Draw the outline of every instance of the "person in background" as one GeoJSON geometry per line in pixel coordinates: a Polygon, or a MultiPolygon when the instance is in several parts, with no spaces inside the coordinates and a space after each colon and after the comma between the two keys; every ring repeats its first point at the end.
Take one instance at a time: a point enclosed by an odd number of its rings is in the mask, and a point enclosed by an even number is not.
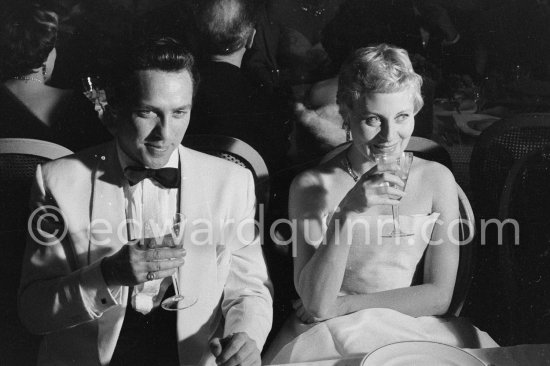
{"type": "Polygon", "coordinates": [[[2,54],[0,61],[0,105],[4,112],[0,121],[0,137],[6,138],[12,137],[40,139],[60,144],[74,151],[110,140],[112,137],[100,121],[92,103],[87,100],[84,95],[78,92],[57,88],[47,85],[55,65],[58,19],[56,13],[34,2],[22,1],[5,5],[0,14],[0,47],[2,54]]]}
{"type": "MultiPolygon", "coordinates": [[[[19,295],[19,314],[25,326],[34,333],[44,335],[38,360],[38,365],[260,365],[260,352],[271,328],[272,314],[271,288],[257,233],[254,229],[255,199],[254,182],[250,171],[230,162],[183,147],[180,143],[187,129],[198,78],[193,58],[179,42],[169,38],[160,38],[136,45],[125,62],[126,71],[116,85],[111,103],[115,121],[115,140],[38,167],[30,202],[37,219],[31,221],[24,259],[19,295]],[[143,247],[138,244],[145,236],[143,229],[150,219],[165,228],[178,213],[185,215],[184,247],[143,247]],[[162,298],[168,295],[167,284],[175,272],[183,294],[197,298],[197,304],[177,312],[168,312],[158,306],[162,298]]],[[[149,244],[163,235],[159,233],[144,243],[149,244]]],[[[162,240],[178,244],[173,238],[165,236],[162,240]]]]}
{"type": "Polygon", "coordinates": [[[200,41],[205,57],[199,67],[201,79],[196,98],[188,134],[212,134],[232,136],[242,140],[258,151],[265,161],[271,174],[275,173],[284,166],[287,143],[285,129],[277,99],[273,99],[259,87],[255,86],[241,70],[242,58],[254,41],[255,32],[255,7],[252,0],[209,0],[199,3],[196,15],[197,26],[200,41]]]}
{"type": "MultiPolygon", "coordinates": [[[[206,0],[199,3],[196,12],[196,27],[198,31],[198,39],[202,49],[202,56],[199,66],[201,77],[192,113],[188,134],[224,135],[239,139],[248,144],[260,154],[269,169],[270,198],[266,214],[266,225],[286,215],[288,198],[288,189],[293,176],[287,166],[288,134],[289,133],[287,108],[276,93],[271,93],[263,87],[254,83],[241,69],[243,57],[248,51],[255,39],[256,7],[253,0],[206,0]]],[[[264,246],[268,266],[277,255],[271,256],[269,252],[279,247],[269,244],[264,246]]],[[[280,276],[276,276],[275,287],[277,288],[280,276]]]]}

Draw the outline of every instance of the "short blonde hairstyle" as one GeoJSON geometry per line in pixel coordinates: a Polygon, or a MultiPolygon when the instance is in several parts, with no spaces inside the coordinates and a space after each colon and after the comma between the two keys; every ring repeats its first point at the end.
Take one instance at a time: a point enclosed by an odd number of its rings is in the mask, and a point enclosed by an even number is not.
{"type": "Polygon", "coordinates": [[[414,71],[406,50],[387,44],[380,44],[375,46],[361,48],[355,51],[343,65],[339,75],[337,101],[343,118],[353,108],[353,104],[363,93],[390,93],[399,92],[411,89],[415,114],[421,109],[424,103],[421,93],[422,77],[414,71]]]}

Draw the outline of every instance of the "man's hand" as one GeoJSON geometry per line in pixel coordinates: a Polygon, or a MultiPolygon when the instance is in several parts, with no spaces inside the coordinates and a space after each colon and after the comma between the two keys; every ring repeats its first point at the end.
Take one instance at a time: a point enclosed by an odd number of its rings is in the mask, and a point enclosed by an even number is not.
{"type": "MultiPolygon", "coordinates": [[[[101,268],[104,279],[108,286],[133,286],[147,281],[153,278],[147,278],[148,274],[156,280],[170,276],[175,273],[178,267],[184,264],[184,259],[186,252],[182,246],[174,247],[175,246],[163,247],[154,246],[151,250],[136,245],[136,241],[123,246],[119,251],[111,256],[104,258],[101,264],[101,268]]],[[[153,245],[147,245],[149,249],[153,245]]]]}
{"type": "Polygon", "coordinates": [[[210,349],[212,353],[216,358],[216,364],[223,366],[235,366],[239,365],[246,366],[253,365],[261,366],[261,358],[260,351],[257,347],[256,343],[244,332],[239,332],[222,339],[218,338],[213,338],[210,342],[210,349]]]}

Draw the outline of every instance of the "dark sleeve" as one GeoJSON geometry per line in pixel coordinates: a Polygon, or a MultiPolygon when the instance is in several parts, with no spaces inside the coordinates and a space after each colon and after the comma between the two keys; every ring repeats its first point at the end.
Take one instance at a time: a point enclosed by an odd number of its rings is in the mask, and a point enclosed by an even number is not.
{"type": "Polygon", "coordinates": [[[74,92],[72,96],[68,99],[64,114],[60,119],[56,126],[60,137],[60,143],[74,152],[112,140],[113,136],[109,132],[100,120],[97,113],[93,105],[82,93],[74,92]]]}
{"type": "Polygon", "coordinates": [[[267,13],[267,9],[263,5],[257,15],[257,22],[255,27],[256,33],[252,47],[246,51],[243,61],[243,69],[247,74],[251,75],[256,83],[266,86],[268,88],[274,88],[274,82],[272,70],[278,70],[277,57],[280,33],[280,29],[279,25],[270,19],[267,13]]]}

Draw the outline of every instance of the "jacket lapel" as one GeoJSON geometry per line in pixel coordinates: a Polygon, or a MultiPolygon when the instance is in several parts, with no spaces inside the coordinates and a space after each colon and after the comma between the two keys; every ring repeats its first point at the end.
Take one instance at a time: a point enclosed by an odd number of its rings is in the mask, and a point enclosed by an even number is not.
{"type": "Polygon", "coordinates": [[[117,155],[115,143],[109,145],[104,154],[99,154],[95,155],[96,163],[95,168],[92,173],[92,183],[91,221],[90,234],[91,241],[90,250],[90,263],[116,252],[128,241],[126,224],[125,201],[123,187],[123,177],[117,155]]]}
{"type": "MultiPolygon", "coordinates": [[[[125,202],[123,187],[123,177],[118,158],[115,141],[107,145],[104,151],[96,153],[93,157],[94,162],[91,174],[92,188],[90,207],[90,241],[88,257],[88,265],[104,257],[116,253],[127,241],[125,202]]],[[[102,364],[107,364],[114,350],[123,321],[128,292],[128,288],[123,286],[120,300],[122,305],[105,312],[98,320],[97,327],[98,354],[102,364]]]]}

